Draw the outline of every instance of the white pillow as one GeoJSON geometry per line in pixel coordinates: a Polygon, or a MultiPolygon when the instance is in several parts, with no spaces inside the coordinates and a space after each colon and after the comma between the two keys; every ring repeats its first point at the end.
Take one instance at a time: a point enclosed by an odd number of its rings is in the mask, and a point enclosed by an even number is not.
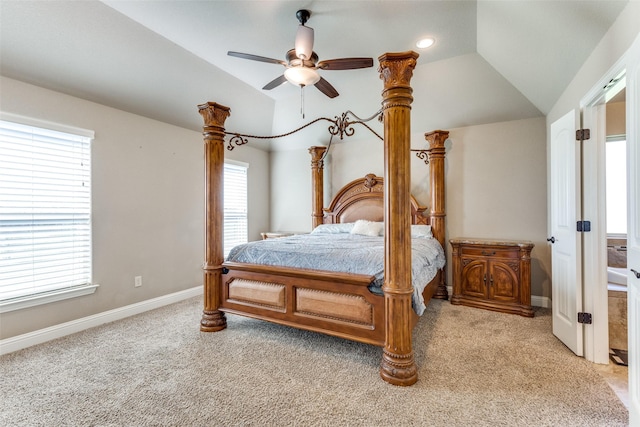
{"type": "Polygon", "coordinates": [[[350,233],[350,232],[354,225],[354,223],[339,223],[335,224],[321,224],[316,227],[310,234],[335,234],[350,233]]]}
{"type": "Polygon", "coordinates": [[[382,232],[385,225],[381,222],[375,222],[364,220],[357,220],[351,230],[351,234],[356,234],[368,236],[379,236],[382,232]]]}
{"type": "Polygon", "coordinates": [[[431,225],[417,225],[413,224],[415,225],[411,225],[411,237],[414,238],[432,238],[433,236],[431,228],[431,225]]]}

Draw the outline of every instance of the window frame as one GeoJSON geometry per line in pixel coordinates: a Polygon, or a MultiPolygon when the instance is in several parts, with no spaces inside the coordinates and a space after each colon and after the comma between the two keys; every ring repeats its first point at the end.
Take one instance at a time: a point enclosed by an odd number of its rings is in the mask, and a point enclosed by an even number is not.
{"type": "MultiPolygon", "coordinates": [[[[244,224],[245,222],[244,239],[236,239],[235,243],[228,248],[224,243],[224,241],[231,240],[227,234],[230,230],[226,220],[226,213],[229,203],[229,199],[225,190],[224,195],[224,213],[225,217],[223,218],[223,255],[225,259],[232,248],[238,244],[244,243],[248,242],[248,233],[249,223],[248,219],[249,205],[248,194],[249,178],[249,164],[247,163],[228,159],[224,159],[224,166],[226,168],[228,164],[231,167],[244,168],[246,178],[245,185],[244,224]]],[[[224,186],[228,188],[227,178],[228,178],[226,170],[224,171],[224,186]]]]}
{"type": "MultiPolygon", "coordinates": [[[[0,313],[4,313],[12,311],[77,297],[85,295],[93,294],[100,285],[92,282],[92,273],[89,273],[89,280],[86,284],[72,285],[42,292],[37,292],[0,300],[0,313]]],[[[57,132],[61,132],[90,139],[89,144],[89,158],[91,159],[92,142],[95,138],[95,132],[90,130],[65,125],[13,114],[4,112],[0,112],[0,120],[57,132]]],[[[89,245],[92,246],[91,239],[93,232],[93,225],[90,221],[89,226],[89,245]]],[[[92,252],[92,247],[90,250],[90,271],[93,265],[92,252]]],[[[91,198],[93,193],[89,193],[89,204],[92,206],[91,198]]],[[[89,172],[91,175],[91,166],[89,172]]]]}

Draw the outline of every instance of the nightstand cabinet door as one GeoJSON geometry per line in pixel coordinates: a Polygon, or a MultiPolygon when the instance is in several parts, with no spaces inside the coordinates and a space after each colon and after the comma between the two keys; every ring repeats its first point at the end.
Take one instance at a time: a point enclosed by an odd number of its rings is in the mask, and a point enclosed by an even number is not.
{"type": "Polygon", "coordinates": [[[461,275],[461,291],[465,296],[485,299],[488,297],[486,284],[487,278],[487,262],[482,260],[477,260],[465,258],[463,261],[464,266],[461,275]]]}
{"type": "Polygon", "coordinates": [[[530,281],[530,253],[533,247],[533,243],[526,241],[508,241],[465,239],[454,239],[450,241],[452,248],[452,262],[453,290],[450,303],[470,306],[519,315],[533,318],[533,310],[531,306],[530,281]]]}
{"type": "Polygon", "coordinates": [[[516,273],[517,269],[517,265],[511,265],[498,261],[490,262],[490,266],[489,299],[509,303],[517,303],[519,300],[519,281],[516,273]]]}

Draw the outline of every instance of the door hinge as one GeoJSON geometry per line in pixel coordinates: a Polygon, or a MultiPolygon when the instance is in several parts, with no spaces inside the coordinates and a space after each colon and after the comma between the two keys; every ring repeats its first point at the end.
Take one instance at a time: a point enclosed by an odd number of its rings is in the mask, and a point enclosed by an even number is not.
{"type": "Polygon", "coordinates": [[[590,138],[590,129],[578,129],[580,130],[576,130],[576,140],[580,141],[589,140],[590,138]]]}
{"type": "Polygon", "coordinates": [[[587,324],[592,324],[592,315],[591,313],[579,312],[578,315],[578,323],[587,324]]]}
{"type": "Polygon", "coordinates": [[[580,232],[590,232],[591,230],[591,226],[590,221],[577,221],[577,231],[580,232]]]}

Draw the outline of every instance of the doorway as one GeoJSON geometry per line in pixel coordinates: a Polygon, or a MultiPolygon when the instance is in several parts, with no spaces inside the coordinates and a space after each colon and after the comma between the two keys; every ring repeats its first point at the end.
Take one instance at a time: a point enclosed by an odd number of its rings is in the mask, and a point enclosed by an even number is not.
{"type": "Polygon", "coordinates": [[[614,363],[626,365],[628,348],[627,339],[627,303],[626,292],[627,276],[626,272],[627,266],[626,246],[627,242],[627,192],[626,153],[626,89],[621,78],[612,82],[609,86],[606,97],[605,183],[606,199],[606,223],[605,236],[607,244],[607,261],[605,265],[607,276],[609,318],[609,346],[613,354],[610,358],[614,363]]]}
{"type": "MultiPolygon", "coordinates": [[[[578,177],[577,218],[590,224],[577,233],[578,256],[577,260],[579,280],[575,281],[584,285],[576,290],[576,300],[577,312],[584,312],[591,315],[585,325],[576,325],[579,341],[575,350],[568,344],[566,338],[553,331],[562,341],[578,355],[583,355],[587,360],[595,363],[594,368],[600,372],[626,405],[629,401],[629,373],[626,367],[614,364],[610,358],[612,344],[628,350],[628,328],[625,336],[614,337],[610,330],[612,316],[627,317],[626,298],[622,301],[610,299],[607,269],[609,256],[607,221],[607,199],[613,199],[614,191],[610,191],[607,198],[607,148],[612,148],[627,133],[626,86],[624,63],[619,63],[602,82],[594,87],[581,103],[579,129],[590,129],[590,136],[577,140],[578,154],[575,158],[578,177]],[[607,146],[608,139],[612,145],[607,146]]],[[[627,245],[617,241],[619,248],[627,245]]],[[[627,230],[615,230],[621,235],[627,230]]],[[[559,316],[554,311],[554,320],[559,316]]],[[[623,179],[628,179],[625,171],[623,179]]],[[[622,203],[626,201],[626,191],[622,203]]],[[[613,157],[613,151],[608,157],[613,157]]]]}
{"type": "Polygon", "coordinates": [[[592,220],[591,232],[582,233],[583,245],[582,269],[583,273],[583,309],[592,315],[593,323],[582,327],[584,339],[584,355],[587,360],[609,366],[608,300],[606,267],[607,263],[605,167],[606,116],[606,89],[619,76],[625,76],[627,167],[627,260],[627,312],[628,322],[627,337],[629,366],[627,375],[630,425],[640,425],[640,333],[640,235],[640,44],[639,35],[629,49],[585,96],[580,103],[582,127],[591,129],[591,140],[580,144],[583,149],[580,163],[583,167],[582,198],[583,219],[592,220]]]}
{"type": "Polygon", "coordinates": [[[605,264],[608,308],[608,333],[610,353],[610,364],[599,369],[610,385],[628,408],[629,398],[628,365],[627,290],[627,258],[626,254],[627,236],[627,210],[626,127],[626,90],[624,76],[612,80],[607,86],[605,98],[605,166],[606,224],[602,238],[606,240],[607,255],[605,264]]]}

